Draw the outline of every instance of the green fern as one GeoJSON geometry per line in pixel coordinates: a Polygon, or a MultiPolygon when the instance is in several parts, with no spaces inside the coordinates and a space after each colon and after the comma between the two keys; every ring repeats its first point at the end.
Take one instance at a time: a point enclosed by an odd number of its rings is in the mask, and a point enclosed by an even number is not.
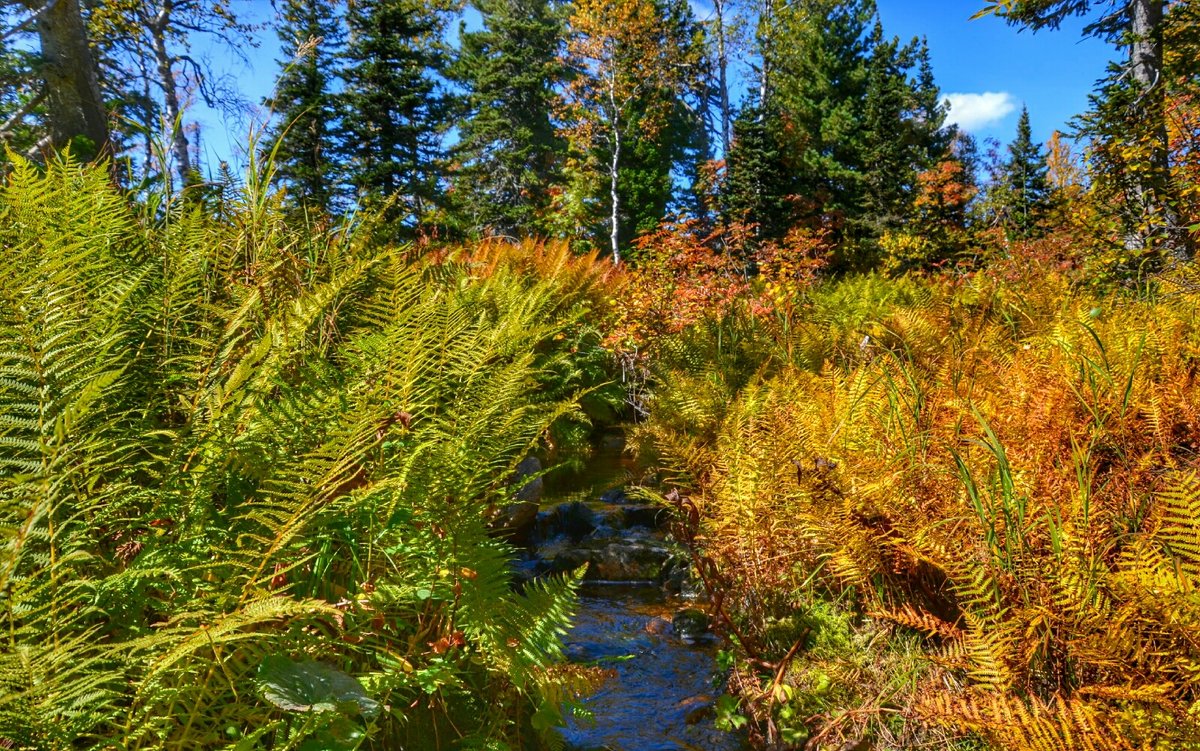
{"type": "Polygon", "coordinates": [[[579,331],[598,297],[599,274],[586,261],[560,256],[556,265],[530,264],[528,247],[445,262],[374,245],[355,233],[315,233],[287,226],[270,195],[249,191],[222,221],[179,202],[138,215],[98,170],[58,161],[42,172],[17,158],[0,193],[0,397],[0,581],[5,637],[0,652],[0,736],[22,749],[122,746],[127,749],[282,748],[330,738],[332,716],[293,716],[262,698],[257,671],[269,656],[318,661],[358,679],[393,710],[373,718],[346,717],[367,747],[394,748],[434,736],[442,748],[466,738],[521,739],[534,712],[566,698],[554,670],[573,607],[574,577],[512,590],[508,570],[512,549],[488,533],[489,509],[509,501],[511,471],[560,421],[583,420],[578,403],[604,374],[580,370],[556,337],[579,331]]]}

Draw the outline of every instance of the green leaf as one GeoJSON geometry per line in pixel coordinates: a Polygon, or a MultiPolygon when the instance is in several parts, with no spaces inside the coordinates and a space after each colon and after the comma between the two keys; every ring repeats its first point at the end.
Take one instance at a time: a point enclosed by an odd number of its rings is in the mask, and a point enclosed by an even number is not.
{"type": "Polygon", "coordinates": [[[296,662],[284,656],[268,656],[262,661],[257,676],[260,690],[265,700],[282,709],[295,712],[356,712],[372,718],[379,710],[379,703],[371,698],[357,679],[326,664],[312,661],[296,662]]]}
{"type": "Polygon", "coordinates": [[[556,705],[548,701],[543,701],[537,710],[531,718],[531,724],[534,729],[540,732],[544,732],[548,731],[552,728],[564,726],[565,722],[560,710],[556,705]]]}

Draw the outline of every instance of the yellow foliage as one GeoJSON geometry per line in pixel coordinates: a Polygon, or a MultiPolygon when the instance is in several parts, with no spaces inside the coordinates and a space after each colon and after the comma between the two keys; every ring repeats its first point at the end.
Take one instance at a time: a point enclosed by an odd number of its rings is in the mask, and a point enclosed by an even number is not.
{"type": "Polygon", "coordinates": [[[967,279],[887,282],[853,280],[815,290],[784,332],[763,324],[737,343],[738,355],[707,353],[716,370],[741,357],[745,384],[716,405],[670,414],[690,382],[664,366],[654,420],[641,431],[668,465],[689,479],[702,519],[702,539],[747,623],[779,611],[801,590],[840,593],[880,619],[923,635],[929,669],[943,675],[900,709],[913,722],[979,736],[1000,749],[1200,748],[1200,482],[1200,391],[1196,378],[1200,293],[1187,279],[1157,299],[1092,298],[1072,290],[1054,274],[1029,275],[1008,283],[981,275],[967,279]]]}

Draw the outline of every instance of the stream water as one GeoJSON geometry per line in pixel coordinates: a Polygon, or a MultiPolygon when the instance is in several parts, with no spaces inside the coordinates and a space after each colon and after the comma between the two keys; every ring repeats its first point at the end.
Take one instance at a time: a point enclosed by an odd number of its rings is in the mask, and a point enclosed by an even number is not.
{"type": "MultiPolygon", "coordinates": [[[[677,595],[666,594],[661,581],[589,582],[583,586],[573,629],[566,639],[567,657],[574,662],[612,668],[613,676],[584,704],[594,716],[594,722],[573,722],[563,731],[570,751],[743,751],[749,748],[743,736],[717,730],[713,721],[712,703],[724,691],[716,665],[717,642],[712,638],[690,646],[671,631],[670,619],[679,609],[695,606],[677,595]]],[[[556,505],[582,503],[593,509],[599,518],[613,509],[610,491],[637,480],[637,469],[622,458],[619,445],[611,443],[598,450],[581,471],[549,480],[541,509],[553,515],[556,505]]],[[[581,543],[594,545],[629,534],[663,537],[663,532],[634,529],[612,531],[601,522],[581,543]]]]}
{"type": "Polygon", "coordinates": [[[657,586],[601,585],[584,586],[576,623],[567,640],[567,657],[576,662],[596,664],[615,669],[615,676],[584,704],[594,714],[594,723],[572,723],[564,732],[569,748],[584,751],[740,751],[749,747],[739,735],[716,730],[710,706],[722,689],[716,680],[715,645],[688,646],[670,633],[649,633],[646,626],[659,618],[668,618],[680,604],[668,602],[657,586]]]}

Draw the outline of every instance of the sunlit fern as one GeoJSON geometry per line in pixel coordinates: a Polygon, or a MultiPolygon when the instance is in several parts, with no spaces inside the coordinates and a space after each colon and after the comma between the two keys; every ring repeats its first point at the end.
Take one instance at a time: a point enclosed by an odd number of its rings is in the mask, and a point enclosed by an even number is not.
{"type": "Polygon", "coordinates": [[[489,510],[510,500],[512,471],[559,420],[581,420],[577,401],[605,375],[573,368],[557,339],[586,325],[581,318],[601,300],[602,275],[591,262],[549,249],[556,263],[531,263],[535,247],[488,249],[487,262],[414,258],[341,231],[315,232],[287,226],[269,194],[246,194],[217,221],[186,201],[140,214],[108,184],[104,171],[60,161],[41,171],[15,158],[0,201],[0,462],[0,571],[5,641],[0,653],[0,736],[17,748],[141,748],[292,747],[329,728],[334,716],[292,718],[260,697],[255,674],[267,654],[320,660],[356,677],[391,709],[376,719],[356,718],[364,747],[408,747],[414,736],[446,748],[465,738],[518,739],[530,734],[529,714],[571,695],[554,680],[560,637],[572,614],[572,577],[512,590],[508,571],[511,549],[488,533],[489,510]]]}

